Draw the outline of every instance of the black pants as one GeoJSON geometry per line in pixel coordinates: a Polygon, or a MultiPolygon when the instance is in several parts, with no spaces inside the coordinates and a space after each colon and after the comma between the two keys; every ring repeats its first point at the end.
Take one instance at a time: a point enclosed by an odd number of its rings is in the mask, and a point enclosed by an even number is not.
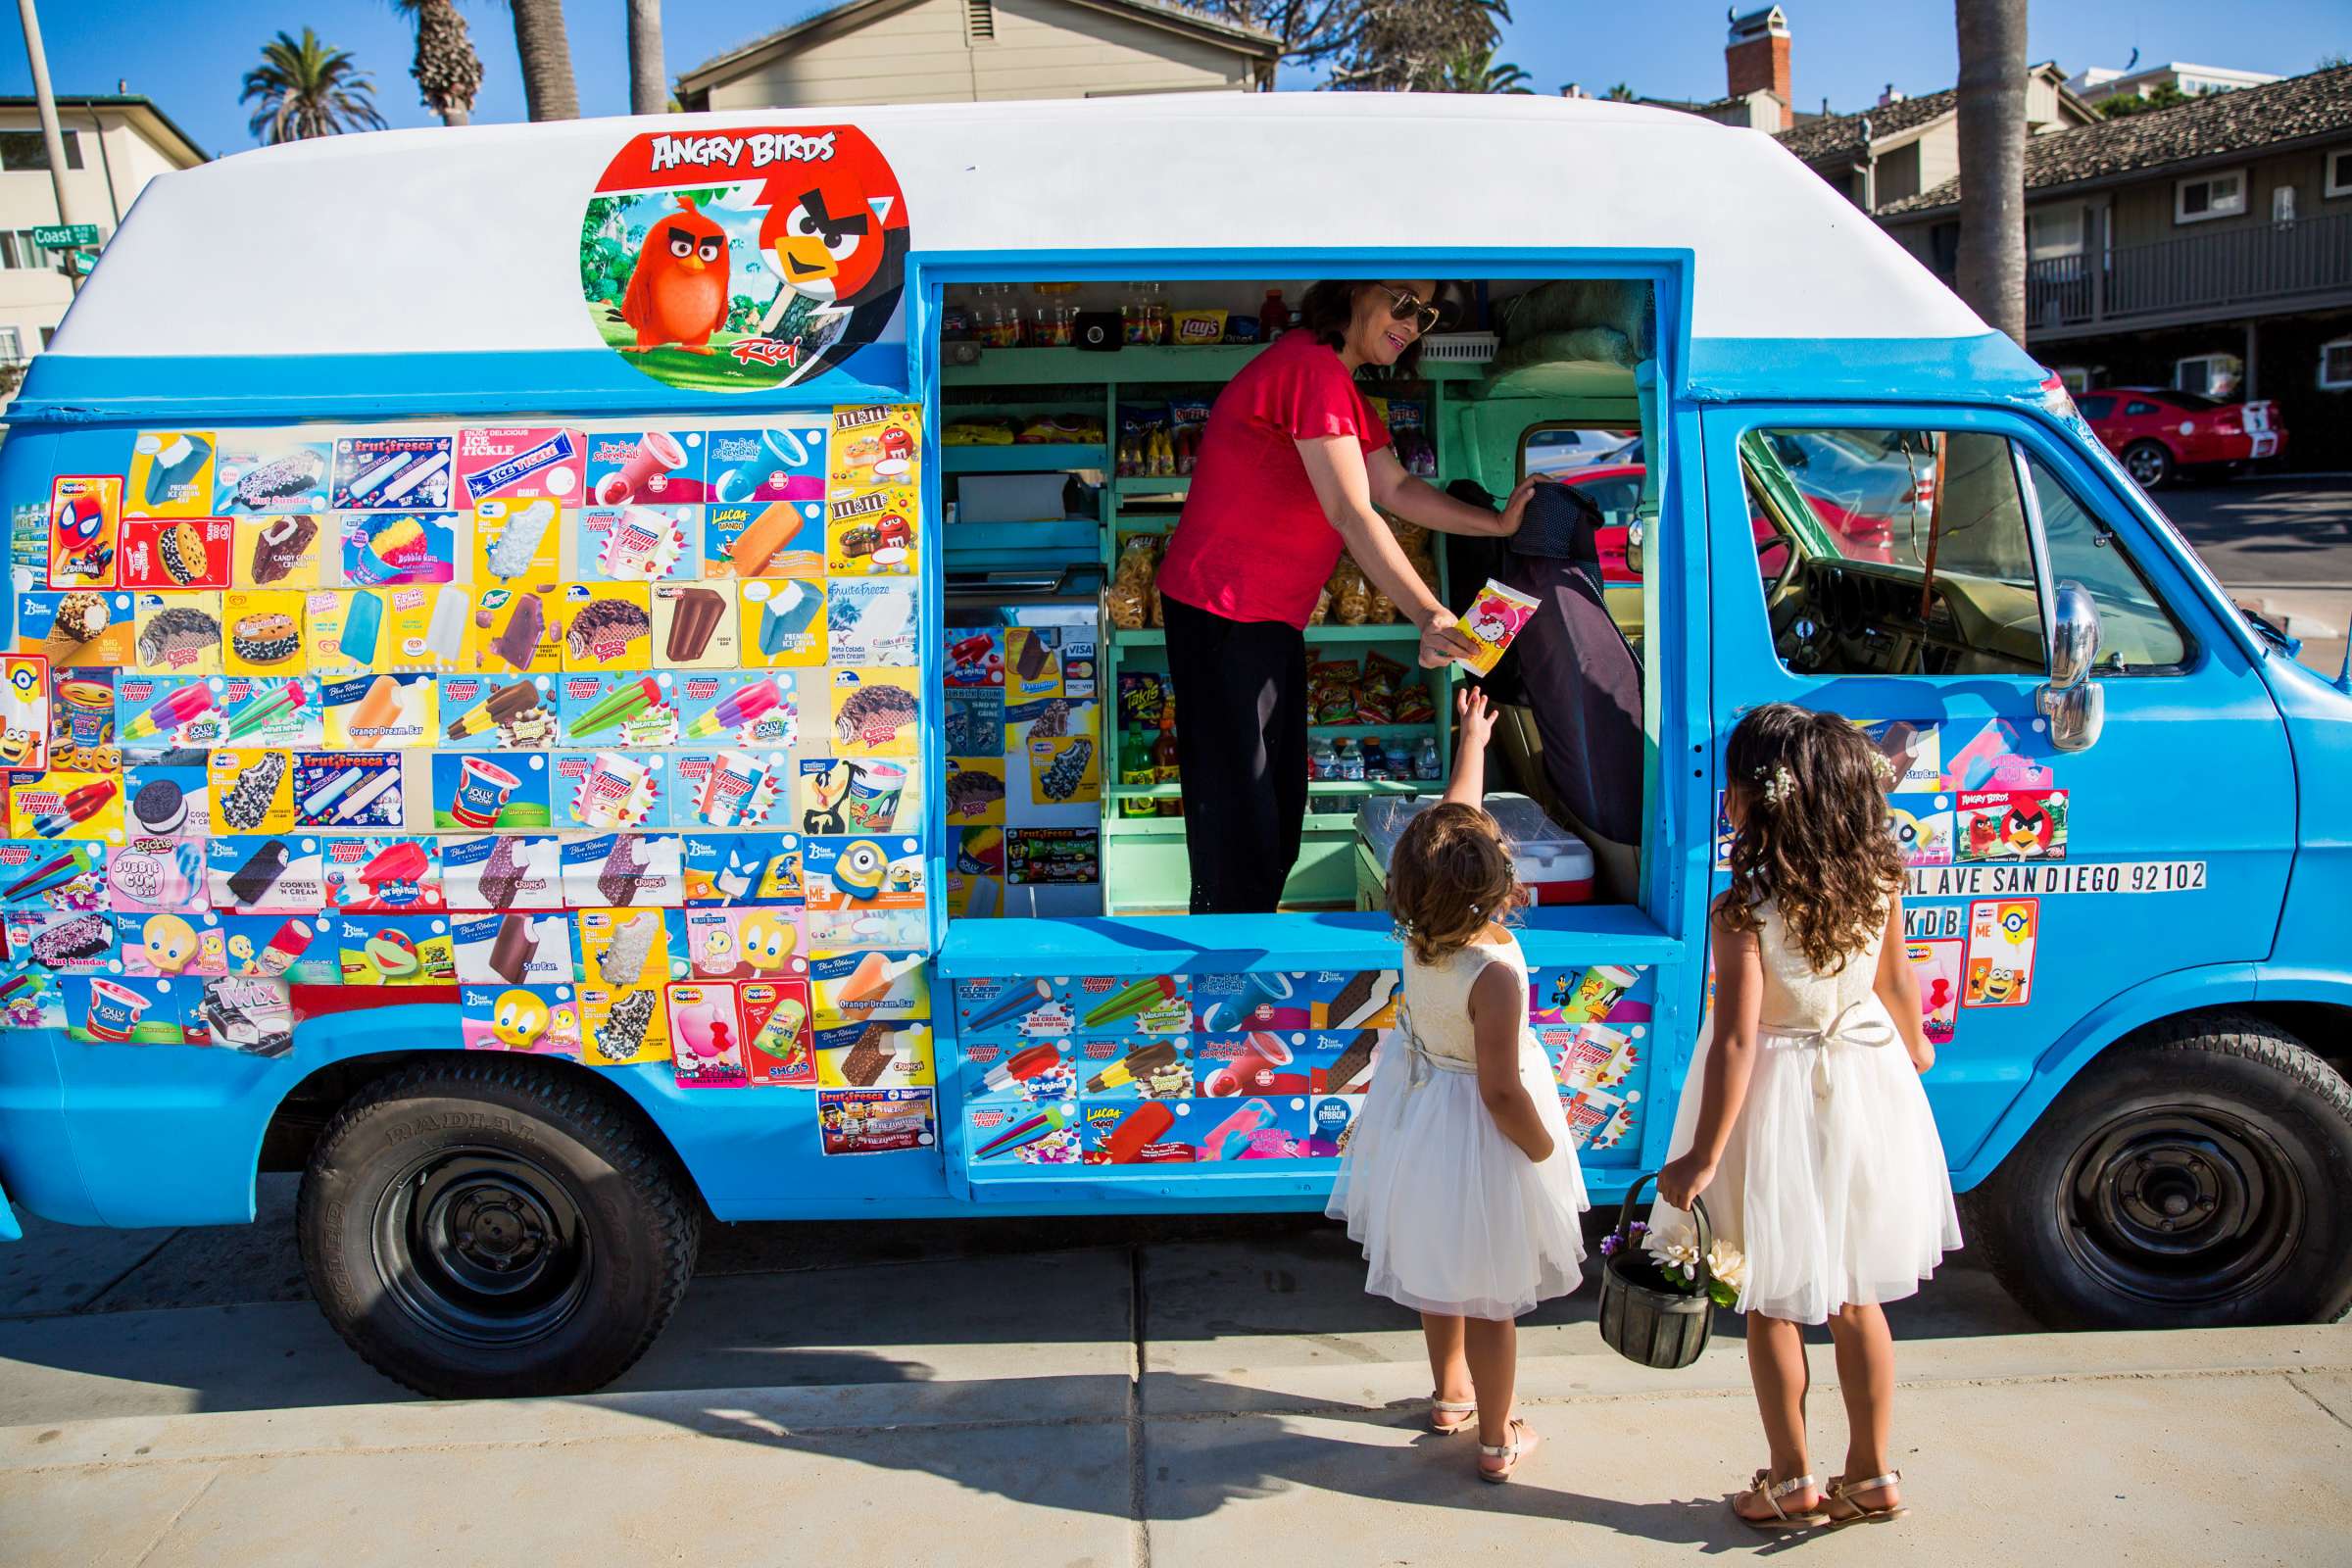
{"type": "Polygon", "coordinates": [[[1308,792],[1308,702],[1304,638],[1298,629],[1279,622],[1238,622],[1163,598],[1167,657],[1177,709],[1176,729],[1192,883],[1191,909],[1197,913],[1271,912],[1277,908],[1285,882],[1298,856],[1308,792]]]}

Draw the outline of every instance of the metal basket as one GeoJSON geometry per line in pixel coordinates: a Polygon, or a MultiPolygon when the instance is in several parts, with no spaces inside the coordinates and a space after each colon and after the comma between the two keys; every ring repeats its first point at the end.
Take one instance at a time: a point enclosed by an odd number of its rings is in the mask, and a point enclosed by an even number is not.
{"type": "Polygon", "coordinates": [[[1714,1308],[1707,1292],[1710,1281],[1706,1261],[1713,1237],[1703,1202],[1692,1200],[1698,1252],[1696,1295],[1658,1287],[1642,1276],[1655,1276],[1658,1266],[1631,1235],[1638,1195],[1658,1174],[1654,1171],[1639,1177],[1627,1194],[1615,1233],[1618,1243],[1603,1262],[1598,1322],[1604,1343],[1632,1361],[1660,1370],[1677,1370],[1695,1363],[1709,1342],[1714,1308]]]}

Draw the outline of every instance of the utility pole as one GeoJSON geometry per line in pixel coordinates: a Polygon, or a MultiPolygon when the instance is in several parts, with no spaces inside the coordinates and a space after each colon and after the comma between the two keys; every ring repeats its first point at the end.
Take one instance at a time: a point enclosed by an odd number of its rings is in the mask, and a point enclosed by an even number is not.
{"type": "MultiPolygon", "coordinates": [[[[18,0],[39,119],[61,225],[71,225],[75,221],[68,200],[63,135],[52,90],[36,12],[35,0],[18,0]]],[[[73,289],[77,293],[81,285],[81,274],[68,266],[73,289]]]]}

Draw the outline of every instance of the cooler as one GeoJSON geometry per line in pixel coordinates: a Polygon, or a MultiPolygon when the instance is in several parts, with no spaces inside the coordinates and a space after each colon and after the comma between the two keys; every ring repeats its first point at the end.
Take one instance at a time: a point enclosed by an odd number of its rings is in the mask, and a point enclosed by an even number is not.
{"type": "MultiPolygon", "coordinates": [[[[1515,871],[1533,906],[1544,906],[1590,903],[1592,896],[1595,865],[1593,854],[1579,836],[1551,821],[1533,800],[1520,794],[1500,794],[1488,797],[1485,804],[1512,847],[1515,871]]],[[[1375,797],[1357,811],[1357,908],[1385,909],[1385,884],[1396,844],[1414,815],[1438,803],[1440,796],[1375,797]]]]}

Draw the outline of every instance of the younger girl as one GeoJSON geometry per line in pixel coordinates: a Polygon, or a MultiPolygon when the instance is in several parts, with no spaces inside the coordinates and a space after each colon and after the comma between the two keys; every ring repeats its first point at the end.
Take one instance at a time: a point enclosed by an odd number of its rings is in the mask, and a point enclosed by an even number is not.
{"type": "Polygon", "coordinates": [[[1712,1035],[1690,1068],[1650,1236],[1703,1194],[1717,1237],[1746,1255],[1738,1307],[1746,1314],[1748,1361],[1771,1457],[1731,1506],[1741,1521],[1765,1531],[1886,1521],[1902,1515],[1897,1473],[1887,1461],[1893,1349],[1882,1303],[1911,1296],[1960,1238],[1943,1153],[1919,1076],[1934,1062],[1904,944],[1900,858],[1887,826],[1885,775],[1877,752],[1847,719],[1784,704],[1759,708],[1740,721],[1728,741],[1726,811],[1734,830],[1730,887],[1712,911],[1716,987],[1712,1035]],[[1809,1470],[1805,1410],[1808,1371],[1799,1325],[1829,1322],[1850,1432],[1844,1471],[1824,1491],[1809,1470]]]}
{"type": "Polygon", "coordinates": [[[1465,689],[1457,703],[1461,737],[1453,779],[1442,802],[1413,819],[1395,850],[1388,900],[1405,941],[1399,1024],[1384,1048],[1328,1209],[1363,1247],[1370,1263],[1367,1289],[1421,1312],[1435,1381],[1431,1429],[1448,1435],[1477,1421],[1481,1479],[1503,1483],[1540,1439],[1514,1412],[1515,1319],[1542,1299],[1573,1292],[1580,1280],[1584,1189],[1550,1067],[1528,1026],[1529,977],[1520,946],[1500,921],[1521,902],[1510,852],[1483,808],[1483,756],[1495,716],[1484,695],[1465,689]]]}

